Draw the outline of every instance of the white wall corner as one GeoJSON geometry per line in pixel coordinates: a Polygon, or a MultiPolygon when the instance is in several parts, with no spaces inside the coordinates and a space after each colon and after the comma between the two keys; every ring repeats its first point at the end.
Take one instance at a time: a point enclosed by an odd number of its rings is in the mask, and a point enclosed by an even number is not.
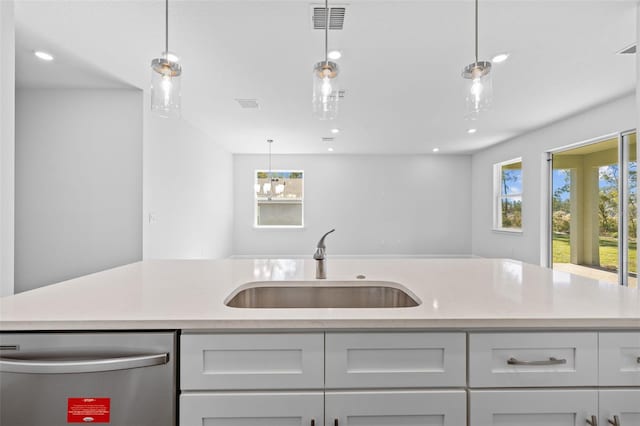
{"type": "Polygon", "coordinates": [[[0,296],[10,295],[14,293],[14,219],[15,181],[15,41],[14,0],[1,0],[0,5],[0,296]]]}

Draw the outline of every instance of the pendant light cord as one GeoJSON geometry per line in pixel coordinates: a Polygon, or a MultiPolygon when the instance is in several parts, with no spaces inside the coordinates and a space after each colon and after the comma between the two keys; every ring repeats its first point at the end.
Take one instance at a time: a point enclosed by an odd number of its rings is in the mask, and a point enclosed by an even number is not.
{"type": "Polygon", "coordinates": [[[475,62],[477,65],[478,61],[478,0],[475,0],[475,62]]]}
{"type": "Polygon", "coordinates": [[[168,27],[169,23],[168,16],[168,0],[165,0],[165,59],[169,60],[168,59],[168,51],[169,53],[168,44],[168,38],[169,32],[168,27]]]}
{"type": "Polygon", "coordinates": [[[328,0],[325,0],[325,63],[327,66],[329,62],[328,59],[328,41],[329,19],[329,15],[328,0]]]}
{"type": "Polygon", "coordinates": [[[269,145],[269,191],[268,198],[270,201],[273,193],[272,183],[273,185],[272,164],[272,158],[271,149],[273,141],[274,140],[267,140],[267,141],[269,145]]]}

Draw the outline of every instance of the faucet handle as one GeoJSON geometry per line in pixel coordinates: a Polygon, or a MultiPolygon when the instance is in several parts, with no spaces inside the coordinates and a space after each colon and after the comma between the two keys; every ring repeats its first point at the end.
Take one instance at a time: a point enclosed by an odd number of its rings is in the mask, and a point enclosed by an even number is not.
{"type": "Polygon", "coordinates": [[[321,260],[325,259],[325,249],[323,248],[318,247],[315,252],[313,256],[314,260],[321,260]]]}
{"type": "Polygon", "coordinates": [[[331,233],[335,231],[335,229],[331,229],[331,230],[324,234],[319,241],[317,245],[317,248],[320,249],[325,249],[326,247],[324,243],[325,237],[331,233]]]}

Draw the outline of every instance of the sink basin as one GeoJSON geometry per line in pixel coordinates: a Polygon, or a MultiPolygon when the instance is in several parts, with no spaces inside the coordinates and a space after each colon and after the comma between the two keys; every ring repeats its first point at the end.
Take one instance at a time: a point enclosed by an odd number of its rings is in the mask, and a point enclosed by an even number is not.
{"type": "Polygon", "coordinates": [[[328,281],[324,282],[310,281],[265,281],[248,283],[232,294],[225,304],[230,307],[241,308],[401,308],[418,306],[419,302],[400,288],[400,284],[384,281],[328,281]]]}

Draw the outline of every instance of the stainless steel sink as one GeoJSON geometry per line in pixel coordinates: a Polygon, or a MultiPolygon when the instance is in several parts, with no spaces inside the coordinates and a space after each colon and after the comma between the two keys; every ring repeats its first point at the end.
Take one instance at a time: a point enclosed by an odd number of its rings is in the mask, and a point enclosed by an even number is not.
{"type": "Polygon", "coordinates": [[[245,284],[243,289],[234,294],[227,300],[226,305],[230,307],[241,308],[401,308],[418,306],[420,303],[400,288],[400,284],[382,281],[332,281],[320,283],[313,281],[299,281],[281,282],[264,281],[245,284]]]}

